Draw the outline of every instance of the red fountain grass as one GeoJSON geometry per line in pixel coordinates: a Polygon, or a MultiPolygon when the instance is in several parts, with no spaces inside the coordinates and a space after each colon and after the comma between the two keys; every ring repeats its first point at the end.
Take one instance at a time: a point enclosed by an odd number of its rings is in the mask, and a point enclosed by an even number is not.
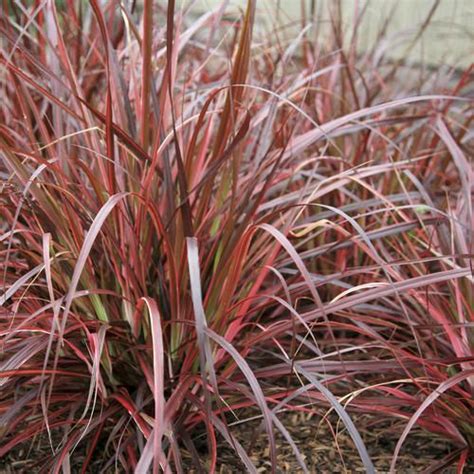
{"type": "Polygon", "coordinates": [[[364,54],[343,45],[341,21],[335,14],[331,37],[315,41],[308,29],[289,41],[283,29],[270,40],[255,29],[256,1],[251,1],[236,21],[219,8],[196,18],[170,0],[165,7],[146,0],[141,10],[118,2],[6,2],[1,14],[0,203],[1,339],[0,458],[26,446],[32,467],[41,472],[70,472],[80,451],[80,472],[114,469],[125,472],[184,472],[187,456],[196,469],[216,472],[221,444],[227,442],[249,472],[256,472],[249,449],[237,440],[231,423],[250,410],[259,410],[274,472],[278,468],[276,432],[289,443],[303,472],[311,469],[279,417],[283,410],[323,415],[332,410],[348,432],[367,472],[376,471],[354,414],[372,414],[379,420],[399,420],[403,428],[390,465],[393,471],[414,427],[448,440],[455,448],[449,459],[461,472],[474,445],[472,398],[474,384],[471,168],[473,103],[469,96],[473,70],[438,69],[425,82],[401,61],[389,62],[377,48],[364,54]],[[207,441],[204,451],[195,441],[203,435],[207,441]]]}

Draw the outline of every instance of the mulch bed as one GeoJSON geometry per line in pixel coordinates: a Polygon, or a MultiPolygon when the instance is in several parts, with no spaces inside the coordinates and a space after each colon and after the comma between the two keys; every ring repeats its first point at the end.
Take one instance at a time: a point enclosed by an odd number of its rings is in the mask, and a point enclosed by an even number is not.
{"type": "MultiPolygon", "coordinates": [[[[326,422],[313,415],[289,413],[279,413],[279,418],[293,438],[311,473],[339,473],[366,472],[350,436],[335,416],[329,416],[326,422]]],[[[455,463],[460,456],[455,456],[453,461],[448,458],[458,450],[448,442],[422,430],[414,430],[409,436],[404,444],[396,465],[397,472],[402,473],[425,472],[456,473],[455,463]]],[[[400,423],[378,423],[374,425],[375,417],[365,416],[353,417],[356,426],[368,427],[360,432],[378,473],[388,472],[395,447],[404,426],[400,423]]],[[[260,420],[250,420],[233,427],[232,431],[238,440],[250,454],[251,459],[261,473],[271,472],[268,439],[264,434],[254,435],[259,432],[260,420]]],[[[280,434],[276,432],[277,446],[278,472],[291,474],[303,472],[291,448],[280,434]]],[[[226,443],[219,448],[218,473],[243,473],[245,469],[233,450],[226,443]]],[[[466,469],[465,473],[474,472],[474,452],[466,469]]],[[[197,472],[190,468],[187,472],[192,473],[197,472]]]]}
{"type": "MultiPolygon", "coordinates": [[[[292,436],[306,463],[307,467],[311,473],[341,473],[366,472],[351,439],[341,422],[338,423],[337,416],[330,415],[326,420],[313,415],[289,413],[279,413],[278,417],[292,436]]],[[[448,442],[422,430],[414,430],[407,439],[403,447],[397,463],[397,473],[425,472],[456,473],[456,448],[448,442]]],[[[403,423],[376,422],[376,417],[364,416],[353,416],[356,427],[365,426],[360,432],[378,473],[388,472],[395,446],[403,429],[403,423]]],[[[248,415],[247,419],[241,417],[241,422],[230,427],[231,431],[247,451],[259,472],[266,473],[271,471],[268,437],[260,432],[261,419],[248,415]]],[[[28,445],[12,452],[0,461],[0,474],[24,473],[28,474],[38,472],[38,458],[42,454],[33,452],[28,445]]],[[[294,474],[303,472],[291,448],[276,429],[278,473],[294,474]]],[[[246,470],[231,447],[222,440],[218,448],[218,472],[222,474],[245,473],[246,470]]],[[[80,473],[82,455],[79,448],[71,460],[77,464],[72,466],[71,472],[80,473]]],[[[184,468],[186,473],[193,474],[197,472],[192,466],[191,457],[184,454],[184,468]]],[[[474,472],[474,454],[464,472],[474,472]]],[[[89,473],[94,474],[101,472],[97,464],[92,463],[89,473]]],[[[203,446],[205,446],[205,436],[200,436],[203,446]]],[[[111,469],[107,473],[124,472],[111,469]]]]}

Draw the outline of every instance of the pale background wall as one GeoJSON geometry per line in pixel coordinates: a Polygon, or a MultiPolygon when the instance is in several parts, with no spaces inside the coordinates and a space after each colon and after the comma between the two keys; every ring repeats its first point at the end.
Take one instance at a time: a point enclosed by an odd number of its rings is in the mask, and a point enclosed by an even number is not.
{"type": "MultiPolygon", "coordinates": [[[[467,66],[474,61],[474,0],[441,0],[428,29],[420,39],[418,46],[413,49],[406,59],[413,62],[434,65],[445,64],[467,66]]],[[[359,41],[363,49],[372,44],[377,33],[386,18],[390,16],[388,33],[393,38],[387,46],[388,55],[396,59],[406,52],[406,40],[415,36],[415,32],[427,16],[435,0],[342,0],[344,23],[347,27],[346,40],[350,38],[350,28],[358,12],[368,3],[366,12],[363,17],[359,41]],[[404,40],[403,44],[395,45],[404,40]]],[[[301,16],[301,0],[257,0],[259,14],[258,19],[260,24],[281,24],[296,23],[301,16]],[[281,9],[277,18],[278,5],[281,9]]],[[[335,4],[338,0],[316,0],[317,15],[314,27],[323,32],[328,23],[330,6],[335,4]]],[[[222,0],[197,0],[195,10],[206,11],[220,4],[222,0]]],[[[228,0],[228,11],[236,12],[247,4],[245,0],[228,0]]],[[[308,11],[312,0],[303,0],[308,11]]]]}

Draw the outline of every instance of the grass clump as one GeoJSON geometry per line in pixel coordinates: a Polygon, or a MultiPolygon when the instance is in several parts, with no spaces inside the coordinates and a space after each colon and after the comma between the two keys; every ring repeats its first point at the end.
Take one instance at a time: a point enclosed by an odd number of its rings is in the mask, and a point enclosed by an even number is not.
{"type": "Polygon", "coordinates": [[[346,429],[367,473],[375,469],[363,439],[365,414],[392,421],[401,434],[390,463],[392,470],[412,428],[420,428],[452,443],[454,451],[446,460],[462,469],[473,446],[472,401],[474,370],[472,351],[472,168],[468,160],[472,151],[472,70],[440,69],[427,80],[401,62],[386,61],[377,48],[362,55],[354,43],[344,48],[342,22],[336,13],[331,19],[331,36],[315,40],[309,27],[294,37],[281,28],[272,39],[255,28],[256,1],[234,18],[221,7],[197,17],[185,8],[175,8],[174,2],[88,2],[9,2],[1,14],[0,85],[3,99],[0,109],[0,269],[1,275],[0,456],[13,456],[27,445],[29,468],[44,472],[156,471],[183,472],[186,458],[199,470],[216,471],[221,443],[227,443],[249,472],[256,472],[250,448],[235,437],[233,423],[250,411],[261,414],[272,470],[278,469],[278,438],[289,444],[301,469],[308,471],[305,458],[278,415],[283,411],[324,416],[330,410],[346,429]]]}

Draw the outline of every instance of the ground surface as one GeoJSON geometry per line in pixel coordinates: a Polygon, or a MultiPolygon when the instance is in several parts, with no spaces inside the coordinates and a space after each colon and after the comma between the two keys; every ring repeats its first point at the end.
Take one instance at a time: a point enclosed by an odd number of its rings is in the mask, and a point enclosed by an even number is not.
{"type": "MultiPolygon", "coordinates": [[[[308,469],[313,473],[346,472],[365,472],[362,464],[350,437],[341,423],[337,428],[337,419],[331,418],[332,427],[339,430],[335,440],[328,423],[309,416],[292,414],[281,414],[279,417],[292,436],[307,464],[308,469]]],[[[402,449],[397,465],[397,472],[439,472],[447,473],[456,472],[455,465],[447,459],[456,449],[444,441],[422,431],[414,431],[402,449]],[[448,462],[448,466],[440,465],[445,458],[448,462]],[[440,464],[437,471],[436,464],[440,464]]],[[[394,449],[403,425],[378,424],[373,430],[367,429],[361,433],[372,460],[378,472],[388,472],[394,449]]],[[[259,426],[259,421],[253,421],[241,425],[237,437],[246,449],[253,442],[252,460],[261,472],[270,472],[270,465],[268,444],[265,436],[261,436],[254,442],[252,438],[254,429],[259,426]]],[[[281,473],[294,473],[303,472],[298,463],[291,448],[279,437],[278,459],[281,473]]],[[[233,451],[224,447],[221,451],[221,460],[220,473],[233,473],[244,472],[241,465],[237,465],[233,451]]],[[[474,459],[470,459],[470,468],[464,472],[474,472],[474,459]]]]}
{"type": "MultiPolygon", "coordinates": [[[[329,418],[333,430],[338,430],[335,438],[328,423],[313,416],[285,413],[280,413],[279,417],[295,441],[311,473],[322,473],[365,472],[362,464],[350,437],[334,416],[329,418]]],[[[422,472],[456,473],[455,463],[449,458],[456,453],[456,448],[448,443],[422,431],[413,431],[403,448],[397,464],[397,473],[422,472]]],[[[401,424],[379,424],[370,429],[370,418],[358,419],[369,427],[361,433],[377,472],[382,473],[388,472],[394,449],[402,428],[401,424]]],[[[252,460],[262,474],[270,471],[270,462],[268,445],[266,435],[258,435],[259,419],[255,419],[232,426],[232,431],[243,446],[250,451],[252,460]]],[[[27,447],[16,451],[0,462],[0,473],[33,473],[39,471],[37,456],[27,447]]],[[[291,448],[277,434],[278,448],[278,464],[280,473],[298,473],[303,472],[298,463],[291,448]]],[[[219,448],[219,462],[217,472],[224,473],[243,473],[245,470],[230,447],[223,443],[219,448]]],[[[185,471],[191,474],[198,472],[191,465],[190,458],[184,457],[185,471]]],[[[79,473],[81,453],[77,452],[75,459],[76,465],[72,467],[72,473],[79,473]]],[[[464,473],[474,472],[474,455],[464,473]]],[[[96,465],[88,471],[92,474],[101,471],[96,465]]],[[[111,468],[107,473],[122,472],[111,468]]]]}

